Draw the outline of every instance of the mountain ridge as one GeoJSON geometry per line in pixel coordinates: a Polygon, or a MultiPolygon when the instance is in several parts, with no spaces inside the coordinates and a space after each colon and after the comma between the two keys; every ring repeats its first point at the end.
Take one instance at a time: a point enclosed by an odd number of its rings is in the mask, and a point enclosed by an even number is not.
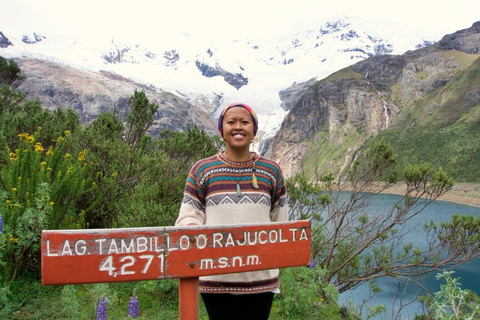
{"type": "Polygon", "coordinates": [[[480,181],[478,174],[467,171],[475,171],[471,164],[480,157],[480,137],[473,128],[478,128],[480,103],[480,80],[477,75],[480,54],[478,49],[480,32],[478,21],[470,27],[445,36],[436,44],[394,56],[375,56],[356,63],[321,80],[297,94],[297,98],[265,155],[277,160],[289,176],[301,170],[313,175],[322,172],[337,172],[348,167],[361,151],[373,141],[384,138],[393,145],[394,150],[400,154],[399,162],[404,165],[408,160],[436,162],[434,164],[449,168],[455,177],[464,180],[480,181]],[[450,139],[457,136],[458,143],[450,139]],[[442,150],[448,145],[452,150],[442,150]],[[461,118],[466,125],[460,126],[461,118]],[[428,149],[431,154],[421,153],[428,149]],[[442,132],[451,132],[449,136],[442,132]]]}
{"type": "Polygon", "coordinates": [[[272,137],[280,125],[287,112],[279,96],[279,92],[288,88],[294,83],[303,82],[313,78],[320,79],[346,66],[374,55],[399,53],[434,42],[434,38],[418,32],[410,32],[396,25],[389,25],[371,20],[367,21],[342,16],[318,23],[318,27],[272,39],[250,37],[215,40],[186,35],[173,42],[158,40],[148,46],[114,37],[77,39],[68,35],[58,36],[43,35],[34,32],[30,34],[12,35],[3,30],[13,44],[0,50],[0,54],[8,58],[28,57],[65,64],[80,69],[97,72],[104,70],[121,75],[132,80],[170,92],[205,110],[211,118],[216,118],[223,107],[232,102],[241,101],[254,106],[260,120],[260,135],[264,138],[272,137]]]}
{"type": "Polygon", "coordinates": [[[147,85],[141,84],[117,74],[103,70],[98,73],[84,70],[73,69],[53,62],[22,58],[15,61],[28,77],[17,89],[28,93],[29,98],[39,98],[44,108],[51,111],[58,107],[71,108],[78,114],[81,123],[91,122],[100,114],[111,110],[120,116],[120,119],[124,119],[128,113],[129,109],[128,99],[132,96],[135,90],[144,91],[152,103],[158,104],[159,108],[155,113],[153,125],[149,129],[149,134],[156,136],[161,131],[167,129],[175,131],[185,131],[188,126],[192,127],[195,125],[210,134],[215,134],[215,122],[201,109],[172,94],[147,85]]]}

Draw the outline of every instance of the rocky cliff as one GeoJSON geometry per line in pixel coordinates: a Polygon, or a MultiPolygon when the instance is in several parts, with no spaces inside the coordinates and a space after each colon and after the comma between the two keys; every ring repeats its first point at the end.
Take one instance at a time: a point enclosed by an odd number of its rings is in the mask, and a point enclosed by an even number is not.
{"type": "Polygon", "coordinates": [[[149,131],[151,135],[156,136],[158,132],[167,129],[178,131],[182,131],[195,124],[200,128],[212,134],[215,132],[215,125],[206,112],[175,95],[152,87],[140,84],[113,73],[104,71],[98,73],[84,70],[74,69],[67,66],[51,62],[31,59],[15,59],[21,69],[28,77],[18,89],[28,93],[29,98],[39,98],[46,109],[52,110],[58,107],[72,107],[79,116],[82,123],[89,122],[96,118],[101,113],[112,110],[122,118],[128,114],[129,108],[128,100],[136,90],[145,92],[150,102],[158,104],[158,109],[154,116],[154,122],[149,131]]]}
{"type": "Polygon", "coordinates": [[[411,127],[422,126],[426,130],[445,128],[454,124],[471,111],[476,122],[479,118],[475,110],[480,108],[480,83],[475,76],[469,76],[473,79],[467,83],[469,87],[461,90],[452,85],[468,73],[476,75],[471,69],[478,63],[480,40],[480,22],[476,22],[471,28],[459,31],[444,37],[436,44],[400,55],[374,56],[341,70],[322,80],[302,90],[297,90],[287,102],[293,106],[265,154],[278,161],[288,177],[300,170],[311,173],[337,172],[350,164],[368,139],[393,130],[406,130],[411,127]],[[447,98],[460,95],[457,99],[447,98]]]}

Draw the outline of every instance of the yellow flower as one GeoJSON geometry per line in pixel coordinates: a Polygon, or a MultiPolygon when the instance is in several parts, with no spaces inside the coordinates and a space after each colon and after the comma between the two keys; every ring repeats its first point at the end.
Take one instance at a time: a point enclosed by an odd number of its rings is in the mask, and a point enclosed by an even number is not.
{"type": "Polygon", "coordinates": [[[32,144],[35,142],[35,139],[33,135],[29,135],[27,138],[27,143],[32,144]]]}
{"type": "Polygon", "coordinates": [[[29,136],[28,133],[20,133],[22,134],[18,134],[18,136],[20,139],[21,140],[26,140],[28,137],[29,136]]]}
{"type": "Polygon", "coordinates": [[[65,131],[64,132],[65,136],[67,136],[71,134],[72,133],[68,130],[67,130],[65,131]]]}
{"type": "Polygon", "coordinates": [[[66,158],[67,159],[72,157],[72,155],[68,153],[67,152],[64,156],[64,158],[66,158]]]}
{"type": "Polygon", "coordinates": [[[72,168],[70,165],[67,169],[67,174],[70,174],[72,172],[72,168]]]}
{"type": "Polygon", "coordinates": [[[79,151],[78,161],[82,162],[83,161],[85,160],[88,150],[85,149],[83,150],[80,152],[79,151]]]}
{"type": "Polygon", "coordinates": [[[12,187],[12,192],[16,192],[17,190],[18,189],[14,187],[13,189],[12,187]]]}
{"type": "Polygon", "coordinates": [[[117,178],[118,173],[116,172],[112,173],[111,176],[115,178],[116,176],[117,178]]]}
{"type": "Polygon", "coordinates": [[[45,166],[46,164],[45,160],[44,162],[43,160],[40,164],[42,165],[40,166],[45,166]]]}
{"type": "Polygon", "coordinates": [[[52,169],[49,167],[47,167],[47,171],[51,171],[52,169]]]}
{"type": "Polygon", "coordinates": [[[51,204],[49,205],[53,207],[54,206],[54,202],[52,200],[49,204],[51,204]]]}
{"type": "Polygon", "coordinates": [[[14,243],[18,243],[19,238],[18,240],[18,238],[14,238],[13,235],[10,234],[9,241],[14,243]]]}
{"type": "Polygon", "coordinates": [[[40,131],[42,128],[40,125],[37,129],[37,131],[40,131]]]}
{"type": "Polygon", "coordinates": [[[11,201],[10,200],[6,200],[5,204],[6,202],[6,206],[7,205],[11,204],[11,201]]]}
{"type": "Polygon", "coordinates": [[[37,142],[35,145],[35,152],[39,154],[43,152],[44,150],[44,148],[42,146],[40,142],[37,142]]]}
{"type": "Polygon", "coordinates": [[[49,157],[54,154],[53,153],[52,147],[49,147],[49,148],[46,153],[47,157],[49,157]]]}
{"type": "Polygon", "coordinates": [[[10,157],[10,161],[14,161],[18,160],[18,157],[16,153],[12,153],[12,151],[9,155],[10,157]]]}
{"type": "Polygon", "coordinates": [[[64,139],[63,137],[58,137],[56,141],[57,143],[61,143],[64,139]]]}

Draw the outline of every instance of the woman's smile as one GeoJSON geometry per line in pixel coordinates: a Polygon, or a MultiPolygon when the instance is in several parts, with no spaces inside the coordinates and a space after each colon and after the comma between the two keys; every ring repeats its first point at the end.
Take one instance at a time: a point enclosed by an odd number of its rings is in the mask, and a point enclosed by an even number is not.
{"type": "Polygon", "coordinates": [[[227,151],[231,150],[237,153],[242,153],[249,154],[249,149],[251,141],[254,139],[254,123],[252,116],[248,110],[242,107],[233,107],[226,112],[224,116],[222,125],[223,129],[223,137],[227,146],[227,151]]]}

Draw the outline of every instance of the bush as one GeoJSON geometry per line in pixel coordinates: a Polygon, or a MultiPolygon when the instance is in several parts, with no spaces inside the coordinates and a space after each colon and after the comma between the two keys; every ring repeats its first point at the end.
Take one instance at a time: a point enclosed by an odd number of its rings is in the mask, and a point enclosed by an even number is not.
{"type": "Polygon", "coordinates": [[[422,315],[416,316],[416,320],[444,319],[455,320],[467,320],[480,319],[480,297],[475,293],[469,290],[462,290],[459,282],[459,278],[452,278],[453,271],[444,270],[441,274],[437,274],[436,279],[439,280],[443,278],[446,282],[445,284],[440,286],[440,290],[433,295],[429,295],[421,297],[421,301],[426,308],[426,312],[422,315]]]}
{"type": "Polygon", "coordinates": [[[311,319],[342,319],[339,312],[340,308],[337,303],[339,293],[334,282],[330,283],[325,280],[326,270],[318,266],[314,266],[312,262],[311,268],[305,267],[286,268],[281,270],[281,293],[275,298],[271,318],[274,319],[300,319],[304,318],[311,319]]]}
{"type": "MultiPolygon", "coordinates": [[[[41,231],[45,229],[70,229],[83,227],[82,218],[83,213],[76,210],[76,202],[83,193],[94,187],[91,181],[87,176],[86,151],[82,151],[75,159],[70,153],[64,153],[62,146],[62,141],[69,137],[58,137],[57,142],[57,147],[45,150],[40,142],[36,142],[36,136],[24,133],[19,135],[20,141],[19,148],[9,153],[9,160],[1,172],[0,210],[3,220],[3,231],[0,237],[0,268],[3,280],[9,283],[19,274],[26,271],[38,271],[40,264],[40,245],[41,231]]],[[[10,151],[7,145],[4,150],[10,151]]]]}

